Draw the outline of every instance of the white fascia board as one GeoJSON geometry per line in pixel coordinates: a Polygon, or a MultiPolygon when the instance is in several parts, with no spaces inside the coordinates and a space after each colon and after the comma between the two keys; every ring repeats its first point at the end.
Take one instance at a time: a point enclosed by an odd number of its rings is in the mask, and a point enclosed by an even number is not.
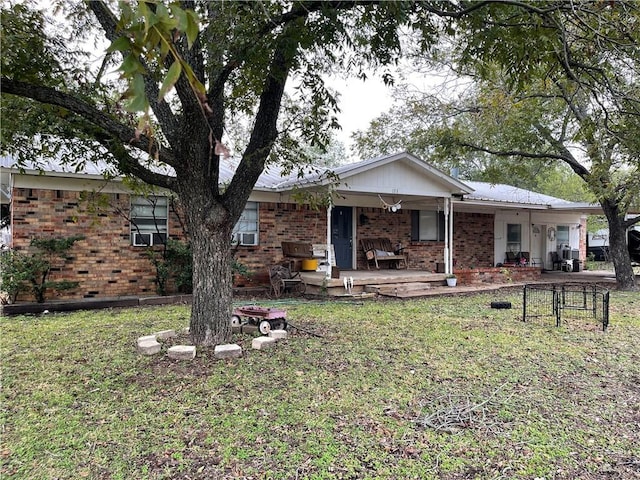
{"type": "Polygon", "coordinates": [[[386,195],[398,197],[406,197],[410,196],[413,197],[432,198],[430,197],[439,198],[451,198],[454,194],[448,191],[411,191],[403,190],[399,192],[392,188],[382,188],[378,187],[374,188],[368,188],[365,186],[360,186],[357,188],[353,188],[346,185],[341,185],[336,189],[336,193],[353,194],[386,195]]]}
{"type": "Polygon", "coordinates": [[[470,205],[482,207],[491,207],[499,209],[514,210],[522,210],[526,209],[533,210],[550,210],[550,206],[546,205],[525,204],[515,203],[506,203],[494,201],[490,201],[470,200],[465,199],[461,201],[453,201],[457,205],[470,205]]]}
{"type": "Polygon", "coordinates": [[[598,212],[602,213],[602,207],[597,204],[588,204],[580,203],[573,205],[568,205],[550,206],[550,210],[557,211],[576,211],[576,210],[588,212],[598,212]]]}

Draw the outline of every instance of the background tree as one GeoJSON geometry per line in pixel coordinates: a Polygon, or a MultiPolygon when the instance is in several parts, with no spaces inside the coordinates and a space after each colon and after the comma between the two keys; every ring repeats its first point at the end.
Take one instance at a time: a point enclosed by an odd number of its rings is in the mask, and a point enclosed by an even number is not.
{"type": "MultiPolygon", "coordinates": [[[[390,110],[372,121],[366,130],[353,132],[354,147],[360,157],[365,158],[407,150],[437,166],[444,171],[451,172],[455,169],[463,179],[496,183],[503,183],[575,201],[596,201],[583,180],[574,174],[568,165],[553,160],[521,159],[517,162],[478,150],[462,149],[453,144],[452,131],[469,131],[471,136],[476,136],[483,125],[473,118],[479,112],[475,94],[476,88],[475,84],[462,87],[458,82],[452,90],[443,88],[444,83],[425,91],[419,90],[411,83],[403,83],[392,89],[394,105],[390,110]]],[[[497,107],[491,110],[495,117],[492,121],[498,130],[507,124],[505,113],[497,107]]],[[[514,130],[520,133],[520,125],[514,130]]]]}
{"type": "Polygon", "coordinates": [[[299,144],[323,145],[335,121],[336,100],[323,84],[322,73],[347,68],[356,74],[394,63],[401,53],[397,30],[404,24],[421,30],[427,43],[436,35],[431,12],[418,3],[394,2],[337,2],[301,1],[209,2],[186,1],[167,4],[141,0],[137,2],[120,2],[116,11],[106,2],[63,2],[61,15],[73,24],[52,27],[43,14],[32,10],[27,3],[3,8],[2,111],[2,147],[20,160],[34,157],[34,136],[41,151],[78,165],[97,156],[108,159],[113,167],[108,173],[134,176],[145,182],[175,192],[183,206],[193,254],[193,303],[190,326],[194,343],[206,346],[229,341],[232,286],[231,233],[266,162],[275,159],[291,167],[306,156],[294,147],[299,144]],[[249,136],[232,180],[220,186],[219,166],[227,151],[223,144],[230,124],[238,114],[252,117],[249,136]],[[96,58],[83,42],[98,37],[93,26],[96,20],[107,42],[90,47],[107,55],[96,58]],[[290,121],[284,130],[277,127],[281,110],[290,121]],[[291,81],[291,101],[284,102],[286,82],[291,81]],[[174,174],[166,174],[156,166],[167,165],[174,174]],[[121,77],[108,75],[117,67],[121,77]]]}
{"type": "MultiPolygon", "coordinates": [[[[640,218],[625,219],[628,210],[640,203],[640,158],[638,154],[640,126],[639,68],[640,16],[637,3],[631,2],[572,2],[495,3],[482,10],[483,15],[459,16],[452,13],[447,17],[455,20],[456,36],[448,39],[446,57],[458,74],[473,79],[473,87],[461,93],[455,101],[441,102],[432,96],[423,103],[413,101],[407,110],[421,108],[427,111],[425,125],[405,135],[437,158],[443,156],[464,158],[463,166],[473,175],[481,171],[483,176],[494,177],[498,171],[510,178],[509,183],[527,178],[560,161],[583,180],[591,196],[600,203],[607,219],[610,235],[610,250],[619,287],[627,289],[637,288],[626,244],[626,230],[640,218]]],[[[392,122],[383,118],[359,142],[362,148],[378,140],[392,122]]]]}

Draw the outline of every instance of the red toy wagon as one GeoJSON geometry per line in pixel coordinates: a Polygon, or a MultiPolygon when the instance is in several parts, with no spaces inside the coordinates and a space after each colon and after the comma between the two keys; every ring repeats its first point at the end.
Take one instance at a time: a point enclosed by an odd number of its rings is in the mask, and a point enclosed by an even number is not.
{"type": "Polygon", "coordinates": [[[231,318],[231,323],[233,327],[240,327],[243,325],[255,325],[263,335],[267,335],[272,330],[283,330],[287,328],[286,315],[286,311],[282,309],[256,306],[247,306],[234,309],[231,318]]]}

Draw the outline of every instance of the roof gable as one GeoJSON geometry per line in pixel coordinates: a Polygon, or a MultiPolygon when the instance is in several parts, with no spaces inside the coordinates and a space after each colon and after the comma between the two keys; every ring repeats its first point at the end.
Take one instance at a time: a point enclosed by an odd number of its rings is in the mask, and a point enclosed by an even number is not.
{"type": "Polygon", "coordinates": [[[325,185],[330,182],[326,177],[326,172],[331,169],[341,180],[338,191],[416,195],[459,195],[471,193],[473,189],[409,153],[402,152],[396,154],[382,156],[325,170],[321,172],[310,173],[301,179],[296,175],[289,176],[274,187],[281,191],[285,191],[295,187],[300,187],[325,185]]]}

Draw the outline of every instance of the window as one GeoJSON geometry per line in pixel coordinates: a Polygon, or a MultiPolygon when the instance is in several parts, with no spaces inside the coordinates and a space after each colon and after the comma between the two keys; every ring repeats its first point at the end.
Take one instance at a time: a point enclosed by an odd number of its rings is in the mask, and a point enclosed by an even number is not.
{"type": "Polygon", "coordinates": [[[517,253],[521,253],[521,238],[522,240],[521,231],[521,224],[507,224],[507,243],[506,247],[508,252],[517,253]]]}
{"type": "Polygon", "coordinates": [[[557,225],[557,233],[556,240],[559,245],[564,244],[569,245],[569,226],[563,226],[559,225],[558,227],[557,225]]]}
{"type": "Polygon", "coordinates": [[[412,235],[411,237],[413,241],[444,241],[445,237],[444,213],[440,211],[420,210],[412,210],[412,235]]]}
{"type": "Polygon", "coordinates": [[[132,244],[135,246],[149,246],[163,244],[166,242],[168,230],[168,197],[152,197],[136,196],[131,198],[131,230],[132,244]]]}
{"type": "Polygon", "coordinates": [[[258,245],[259,222],[258,211],[259,202],[254,202],[248,201],[243,212],[233,231],[233,241],[241,245],[258,245]]]}

